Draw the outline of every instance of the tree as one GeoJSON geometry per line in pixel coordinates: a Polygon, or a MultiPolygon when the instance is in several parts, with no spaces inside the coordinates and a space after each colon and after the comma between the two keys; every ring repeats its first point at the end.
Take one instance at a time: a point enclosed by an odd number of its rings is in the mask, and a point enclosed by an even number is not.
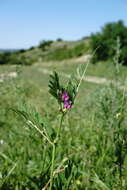
{"type": "Polygon", "coordinates": [[[120,38],[121,46],[121,59],[123,59],[123,64],[127,65],[127,46],[126,48],[127,40],[127,28],[124,24],[123,21],[119,20],[121,21],[106,24],[102,29],[101,32],[96,33],[91,35],[91,46],[93,51],[96,50],[96,54],[94,58],[94,62],[98,61],[105,60],[112,58],[114,56],[115,50],[116,40],[118,36],[120,38]]]}
{"type": "Polygon", "coordinates": [[[39,46],[40,50],[41,48],[43,52],[44,51],[47,50],[47,47],[48,49],[53,42],[52,40],[46,40],[48,41],[44,40],[40,42],[39,46]]]}

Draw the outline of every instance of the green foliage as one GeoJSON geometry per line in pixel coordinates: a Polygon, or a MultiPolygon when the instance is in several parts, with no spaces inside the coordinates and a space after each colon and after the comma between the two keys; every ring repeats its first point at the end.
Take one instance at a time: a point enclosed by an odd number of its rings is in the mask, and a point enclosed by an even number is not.
{"type": "MultiPolygon", "coordinates": [[[[126,138],[127,132],[125,125],[126,127],[127,101],[126,92],[124,88],[122,90],[119,85],[120,84],[115,84],[111,83],[100,90],[97,90],[96,94],[96,98],[93,98],[95,102],[96,109],[95,111],[96,121],[99,129],[102,130],[102,136],[98,137],[102,142],[101,146],[105,147],[105,152],[107,151],[110,156],[109,157],[111,156],[111,159],[107,157],[104,158],[106,164],[106,162],[112,165],[112,172],[118,171],[118,182],[121,187],[121,189],[125,189],[123,187],[123,183],[126,171],[125,172],[126,169],[125,162],[127,154],[126,148],[127,142],[126,138]],[[102,127],[102,129],[99,128],[102,127]]],[[[103,153],[99,151],[98,154],[100,155],[103,153]]]]}
{"type": "Polygon", "coordinates": [[[23,49],[18,50],[19,53],[23,53],[27,50],[23,49]]]}
{"type": "Polygon", "coordinates": [[[52,40],[46,40],[48,41],[44,40],[40,42],[39,47],[42,51],[44,51],[48,49],[53,42],[52,40]]]}
{"type": "Polygon", "coordinates": [[[67,45],[54,49],[56,50],[50,51],[50,52],[46,54],[44,58],[47,60],[54,60],[59,61],[68,59],[78,57],[84,55],[87,51],[88,53],[89,47],[87,44],[83,43],[80,44],[75,46],[70,48],[70,47],[65,46],[67,45]]]}
{"type": "Polygon", "coordinates": [[[22,50],[18,51],[13,53],[13,52],[0,53],[0,64],[11,64],[15,65],[13,64],[18,65],[30,65],[34,62],[33,61],[30,57],[26,57],[23,53],[25,52],[25,50],[22,50]]]}
{"type": "Polygon", "coordinates": [[[27,56],[21,55],[19,56],[15,54],[16,55],[13,55],[11,56],[9,64],[13,64],[22,65],[31,65],[33,63],[31,59],[26,57],[27,56]]]}
{"type": "Polygon", "coordinates": [[[60,42],[64,40],[61,38],[57,38],[56,41],[59,42],[60,42]]]}
{"type": "Polygon", "coordinates": [[[74,101],[76,97],[79,83],[78,79],[74,78],[75,77],[71,78],[70,79],[67,84],[68,85],[60,85],[59,78],[58,74],[55,71],[51,76],[50,74],[49,87],[49,91],[51,95],[55,97],[60,105],[60,108],[62,108],[62,104],[61,106],[62,102],[61,97],[63,93],[67,93],[70,99],[72,106],[74,103],[74,101]]]}
{"type": "Polygon", "coordinates": [[[31,50],[32,50],[36,47],[32,46],[28,49],[31,50]]]}
{"type": "Polygon", "coordinates": [[[57,73],[55,71],[51,76],[50,74],[49,87],[49,91],[52,96],[54,96],[59,102],[59,100],[60,96],[59,98],[62,88],[60,85],[59,81],[59,77],[57,73]]]}
{"type": "Polygon", "coordinates": [[[101,32],[96,33],[91,35],[91,45],[93,52],[96,48],[96,54],[94,58],[93,59],[93,63],[95,63],[97,61],[111,59],[113,56],[115,52],[114,46],[115,48],[116,44],[116,40],[118,36],[119,37],[121,42],[121,60],[123,60],[123,64],[127,65],[127,49],[126,45],[127,41],[127,28],[122,21],[117,21],[119,22],[110,23],[106,24],[102,29],[101,32]]]}
{"type": "Polygon", "coordinates": [[[10,60],[10,54],[12,53],[6,52],[4,53],[0,53],[0,64],[8,64],[10,60]]]}

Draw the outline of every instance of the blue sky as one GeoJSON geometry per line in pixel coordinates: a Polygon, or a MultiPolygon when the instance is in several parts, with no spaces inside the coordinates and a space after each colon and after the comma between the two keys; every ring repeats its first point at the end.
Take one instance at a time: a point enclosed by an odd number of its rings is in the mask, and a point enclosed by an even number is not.
{"type": "Polygon", "coordinates": [[[61,38],[67,40],[76,40],[89,35],[93,32],[99,31],[104,24],[108,22],[118,21],[120,19],[124,21],[125,25],[127,25],[127,0],[0,0],[0,48],[27,48],[31,46],[36,45],[43,39],[50,39],[54,40],[60,37],[61,38]]]}

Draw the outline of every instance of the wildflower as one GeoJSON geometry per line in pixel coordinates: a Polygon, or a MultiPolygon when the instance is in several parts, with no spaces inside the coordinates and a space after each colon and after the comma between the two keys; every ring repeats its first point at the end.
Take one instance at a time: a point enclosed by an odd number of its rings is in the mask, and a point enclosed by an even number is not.
{"type": "Polygon", "coordinates": [[[72,107],[71,100],[69,99],[71,99],[68,93],[68,91],[67,93],[66,91],[61,94],[61,99],[63,103],[63,107],[66,109],[70,109],[72,107]]]}
{"type": "Polygon", "coordinates": [[[73,106],[75,97],[76,97],[77,91],[78,86],[79,86],[77,82],[75,80],[74,83],[70,80],[68,81],[70,82],[68,82],[66,87],[61,86],[59,81],[59,77],[57,73],[55,71],[54,74],[50,75],[49,88],[49,90],[50,94],[56,98],[60,107],[60,110],[63,112],[65,112],[73,106]]]}
{"type": "Polygon", "coordinates": [[[61,99],[65,102],[67,102],[70,98],[67,92],[64,92],[61,97],[63,98],[61,99]]]}
{"type": "Polygon", "coordinates": [[[64,108],[69,109],[73,106],[68,102],[64,102],[64,108]]]}

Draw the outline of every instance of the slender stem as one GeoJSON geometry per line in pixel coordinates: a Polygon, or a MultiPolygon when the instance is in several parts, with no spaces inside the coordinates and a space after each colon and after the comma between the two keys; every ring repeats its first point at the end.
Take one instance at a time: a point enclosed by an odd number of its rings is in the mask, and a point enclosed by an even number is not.
{"type": "Polygon", "coordinates": [[[55,158],[55,152],[56,148],[55,144],[53,145],[52,156],[51,168],[50,179],[50,186],[49,190],[52,190],[53,180],[53,176],[54,166],[55,162],[54,164],[55,158]]]}
{"type": "Polygon", "coordinates": [[[49,144],[53,145],[53,144],[50,140],[44,133],[43,131],[42,131],[35,125],[29,120],[27,122],[28,125],[33,127],[46,139],[49,143],[49,144]]]}
{"type": "MultiPolygon", "coordinates": [[[[81,85],[82,81],[83,80],[86,73],[88,67],[90,63],[90,61],[91,57],[88,61],[88,63],[87,63],[85,68],[81,76],[80,75],[80,79],[76,90],[77,92],[78,93],[80,85],[81,85]]],[[[92,54],[91,58],[92,57],[94,56],[96,52],[99,47],[99,45],[92,54]]]]}
{"type": "Polygon", "coordinates": [[[50,180],[50,186],[49,190],[52,190],[53,182],[53,176],[54,178],[53,174],[54,170],[55,160],[56,146],[57,145],[56,142],[58,141],[59,137],[62,124],[63,120],[65,114],[62,114],[60,121],[60,124],[57,131],[56,137],[52,146],[53,146],[52,155],[51,167],[50,180]]]}
{"type": "Polygon", "coordinates": [[[79,88],[80,86],[84,77],[87,70],[88,66],[90,62],[89,60],[85,68],[81,77],[80,76],[80,80],[76,90],[78,94],[79,88]]]}
{"type": "Polygon", "coordinates": [[[60,124],[57,131],[56,138],[54,142],[56,143],[57,142],[59,138],[62,125],[63,120],[65,115],[63,112],[62,115],[60,119],[60,124]]]}

